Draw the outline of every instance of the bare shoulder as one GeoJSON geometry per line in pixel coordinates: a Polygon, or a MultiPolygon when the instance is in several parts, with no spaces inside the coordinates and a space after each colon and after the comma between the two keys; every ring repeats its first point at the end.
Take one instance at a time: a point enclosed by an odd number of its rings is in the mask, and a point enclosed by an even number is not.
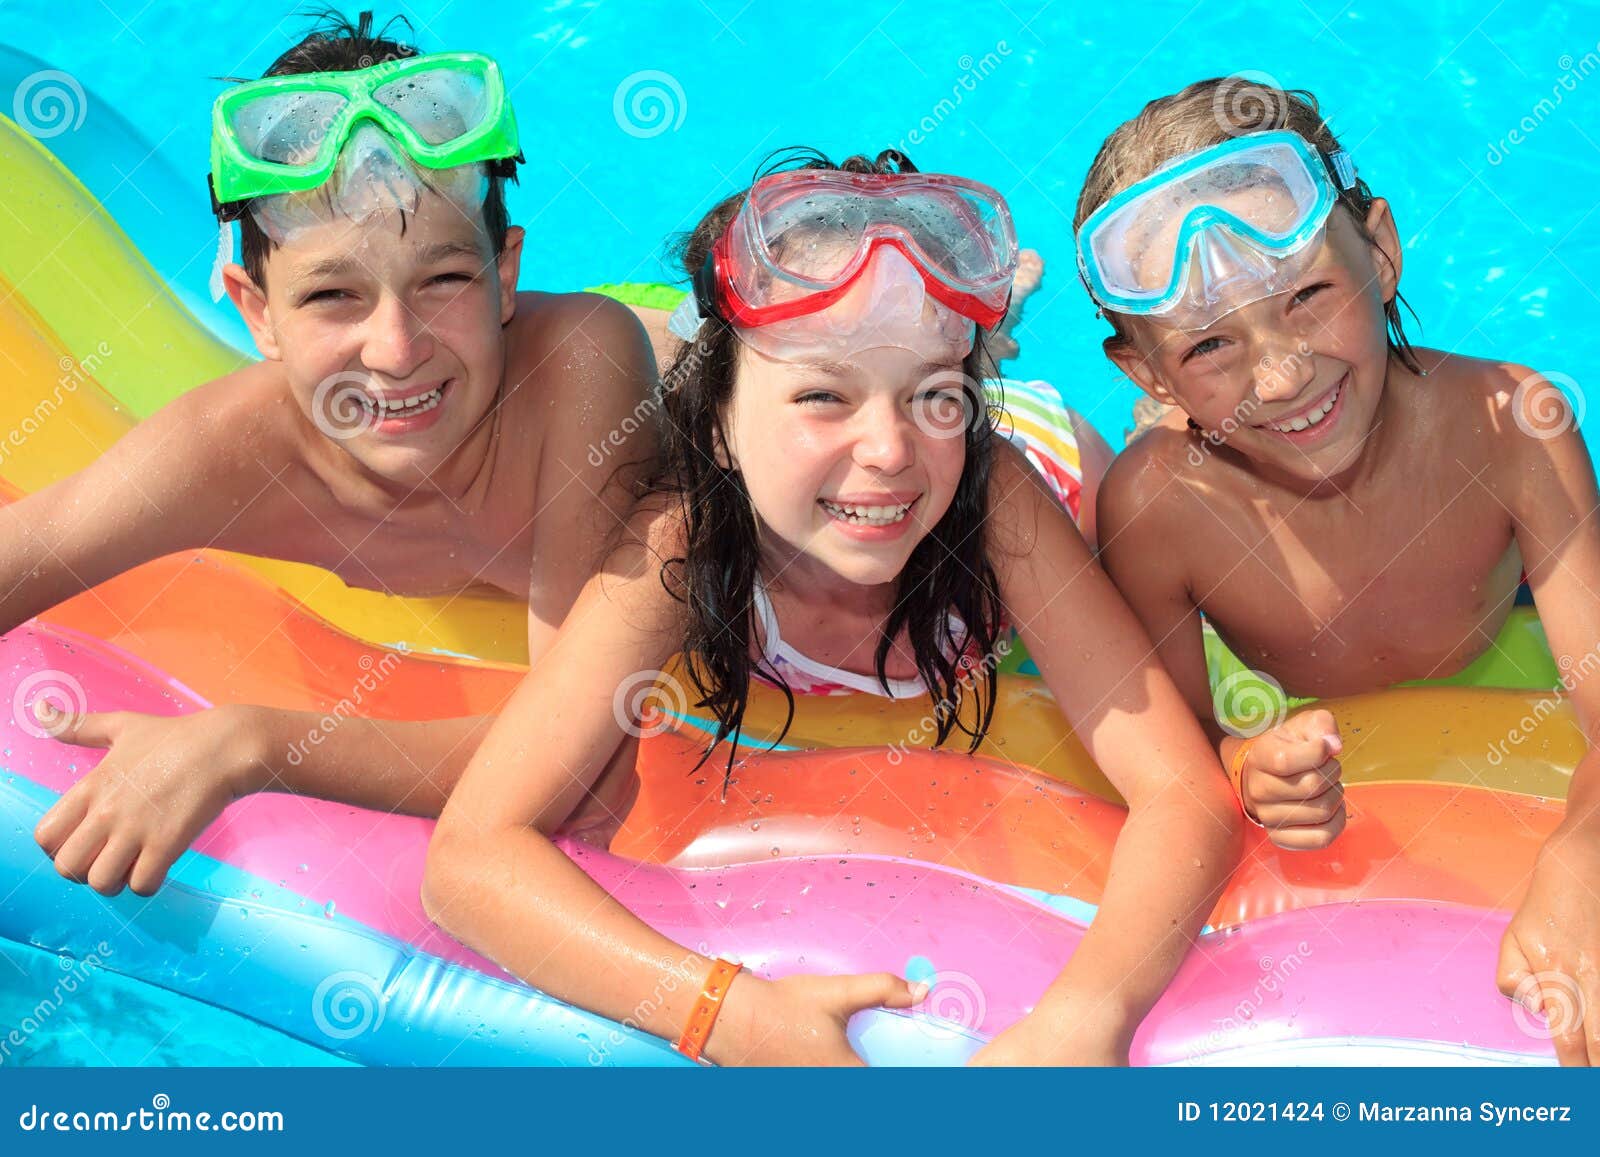
{"type": "Polygon", "coordinates": [[[290,392],[281,366],[273,362],[259,362],[184,392],[135,428],[128,440],[128,450],[137,455],[153,452],[152,464],[171,465],[212,486],[221,479],[268,470],[274,472],[302,458],[303,440],[299,427],[305,424],[290,392]]]}
{"type": "Polygon", "coordinates": [[[1417,349],[1417,358],[1427,376],[1417,384],[1418,406],[1430,414],[1454,415],[1452,434],[1463,451],[1474,447],[1476,462],[1492,469],[1520,470],[1533,461],[1564,460],[1575,455],[1588,456],[1579,429],[1585,410],[1585,398],[1575,379],[1561,373],[1537,371],[1521,363],[1417,349]]]}
{"type": "MultiPolygon", "coordinates": [[[[1101,541],[1107,544],[1133,527],[1158,533],[1179,532],[1204,501],[1200,492],[1207,491],[1219,498],[1224,477],[1237,469],[1215,447],[1186,429],[1157,424],[1135,439],[1113,459],[1101,483],[1097,502],[1101,541]]],[[[1181,544],[1175,540],[1170,545],[1175,548],[1181,544]]]]}
{"type": "Polygon", "coordinates": [[[592,580],[610,602],[642,629],[681,640],[683,614],[681,561],[687,544],[686,525],[681,502],[672,494],[652,493],[637,502],[609,545],[592,580]]]}
{"type": "Polygon", "coordinates": [[[519,292],[516,312],[508,326],[507,371],[511,383],[536,382],[541,390],[572,392],[592,382],[595,374],[623,377],[645,388],[655,372],[646,332],[635,314],[622,303],[598,294],[519,292]]]}

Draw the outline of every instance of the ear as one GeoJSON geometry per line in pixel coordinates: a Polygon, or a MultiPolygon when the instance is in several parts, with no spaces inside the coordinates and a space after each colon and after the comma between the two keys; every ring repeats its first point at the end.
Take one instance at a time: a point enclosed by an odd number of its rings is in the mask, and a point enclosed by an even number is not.
{"type": "Polygon", "coordinates": [[[1165,405],[1178,405],[1177,400],[1154,371],[1149,361],[1128,338],[1119,334],[1104,339],[1102,348],[1107,357],[1131,380],[1148,395],[1165,405]]]}
{"type": "Polygon", "coordinates": [[[225,290],[241,316],[262,356],[269,360],[282,360],[265,293],[256,284],[242,265],[231,263],[224,267],[223,276],[225,290]]]}
{"type": "Polygon", "coordinates": [[[526,232],[522,226],[510,226],[507,231],[504,247],[497,260],[497,269],[500,285],[502,325],[508,324],[514,316],[522,250],[526,232]]]}
{"type": "Polygon", "coordinates": [[[1397,293],[1403,264],[1403,255],[1391,209],[1387,201],[1376,197],[1370,205],[1365,223],[1366,231],[1377,251],[1375,258],[1378,280],[1385,304],[1393,301],[1397,293]]]}

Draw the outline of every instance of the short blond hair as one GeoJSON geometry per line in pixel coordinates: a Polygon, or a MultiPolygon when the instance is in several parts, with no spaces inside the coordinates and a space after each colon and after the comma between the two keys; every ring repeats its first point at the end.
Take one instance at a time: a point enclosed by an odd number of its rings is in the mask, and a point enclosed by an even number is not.
{"type": "MultiPolygon", "coordinates": [[[[1074,219],[1075,232],[1094,211],[1120,191],[1151,175],[1170,161],[1250,133],[1283,130],[1295,131],[1327,160],[1342,149],[1313,94],[1305,90],[1286,90],[1261,80],[1239,75],[1202,80],[1146,104],[1139,114],[1120,125],[1102,142],[1079,193],[1074,219]]],[[[1402,327],[1400,307],[1410,308],[1398,294],[1385,307],[1391,352],[1413,371],[1418,366],[1402,327]]],[[[1364,221],[1376,196],[1359,176],[1351,188],[1339,191],[1339,200],[1369,243],[1364,221]]],[[[1120,338],[1127,337],[1114,313],[1105,314],[1120,338]]]]}

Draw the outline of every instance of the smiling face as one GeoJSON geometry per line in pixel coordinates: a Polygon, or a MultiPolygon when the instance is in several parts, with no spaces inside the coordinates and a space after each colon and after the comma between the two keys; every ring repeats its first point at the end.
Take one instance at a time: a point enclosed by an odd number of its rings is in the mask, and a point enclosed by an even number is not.
{"type": "Polygon", "coordinates": [[[779,361],[742,346],[733,396],[724,419],[732,465],[740,471],[761,527],[764,562],[779,572],[798,566],[814,580],[827,580],[820,567],[848,582],[869,586],[894,582],[916,546],[947,512],[965,465],[965,432],[972,405],[963,390],[963,348],[929,339],[914,349],[891,345],[858,352],[845,361],[779,361]]]}
{"type": "Polygon", "coordinates": [[[1253,461],[1280,474],[1314,484],[1339,476],[1354,465],[1374,428],[1389,366],[1385,306],[1398,291],[1399,245],[1386,203],[1376,200],[1366,220],[1370,243],[1343,206],[1332,212],[1322,250],[1287,290],[1230,312],[1204,330],[1182,330],[1145,318],[1125,323],[1129,341],[1108,340],[1106,353],[1144,390],[1163,403],[1178,405],[1205,431],[1253,461]]]}
{"type": "Polygon", "coordinates": [[[264,356],[283,364],[295,399],[315,427],[379,477],[413,485],[428,479],[470,434],[497,399],[505,369],[503,326],[512,318],[522,230],[512,228],[498,262],[480,213],[468,215],[450,200],[425,193],[415,213],[381,212],[356,222],[340,218],[296,229],[267,259],[264,293],[236,264],[226,271],[231,293],[264,356]]]}

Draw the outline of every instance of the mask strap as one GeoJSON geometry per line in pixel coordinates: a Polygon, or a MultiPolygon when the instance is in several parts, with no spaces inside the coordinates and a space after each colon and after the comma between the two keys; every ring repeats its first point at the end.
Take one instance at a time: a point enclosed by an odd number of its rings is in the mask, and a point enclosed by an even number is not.
{"type": "Polygon", "coordinates": [[[212,302],[219,302],[224,295],[225,287],[223,272],[226,265],[232,263],[234,259],[233,232],[231,221],[224,219],[219,221],[219,229],[217,250],[209,281],[209,286],[212,302]]]}

